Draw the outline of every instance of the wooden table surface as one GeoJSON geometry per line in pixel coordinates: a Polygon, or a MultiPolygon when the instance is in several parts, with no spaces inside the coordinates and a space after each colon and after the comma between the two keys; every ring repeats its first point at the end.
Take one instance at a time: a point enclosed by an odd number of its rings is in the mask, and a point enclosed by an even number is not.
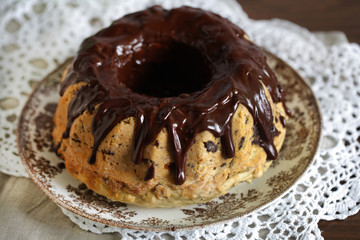
{"type": "MultiPolygon", "coordinates": [[[[262,19],[279,18],[289,20],[312,31],[331,31],[336,30],[345,32],[350,42],[355,42],[360,44],[360,1],[358,0],[307,0],[299,1],[277,0],[268,1],[264,0],[238,0],[251,19],[262,19]]],[[[357,214],[344,220],[326,221],[320,221],[319,226],[325,240],[338,239],[351,240],[356,239],[360,239],[360,211],[357,214]]]]}

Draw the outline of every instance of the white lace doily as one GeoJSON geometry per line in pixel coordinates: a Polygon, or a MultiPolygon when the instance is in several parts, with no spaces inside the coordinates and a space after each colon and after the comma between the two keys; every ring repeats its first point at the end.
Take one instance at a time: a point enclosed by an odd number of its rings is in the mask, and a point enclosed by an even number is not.
{"type": "Polygon", "coordinates": [[[254,21],[249,19],[235,0],[186,0],[174,1],[170,0],[112,1],[48,1],[30,0],[18,2],[3,1],[0,5],[0,140],[0,171],[15,176],[27,176],[20,162],[16,145],[16,134],[17,122],[21,109],[32,90],[33,86],[67,58],[74,55],[82,40],[126,13],[137,11],[154,4],[160,4],[167,8],[185,5],[199,7],[216,12],[229,19],[244,29],[257,44],[276,54],[296,69],[311,85],[319,101],[323,117],[323,136],[321,148],[314,164],[298,184],[284,197],[267,208],[230,223],[210,227],[199,230],[167,233],[145,232],[110,227],[90,221],[64,210],[65,214],[82,228],[96,233],[119,232],[125,239],[136,239],[142,237],[146,239],[193,239],[201,236],[207,239],[222,239],[226,238],[239,239],[250,238],[287,239],[291,237],[303,239],[322,238],[317,224],[319,220],[343,219],[356,213],[360,207],[360,48],[358,44],[340,43],[329,46],[320,41],[315,35],[298,26],[284,20],[254,21]]]}

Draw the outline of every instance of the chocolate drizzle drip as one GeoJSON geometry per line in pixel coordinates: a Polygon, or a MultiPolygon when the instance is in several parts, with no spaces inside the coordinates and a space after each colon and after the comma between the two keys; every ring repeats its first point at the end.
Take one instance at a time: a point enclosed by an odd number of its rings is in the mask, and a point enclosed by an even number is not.
{"type": "Polygon", "coordinates": [[[280,116],[280,121],[283,127],[286,127],[286,118],[282,116],[280,116]]]}
{"type": "MultiPolygon", "coordinates": [[[[245,105],[252,115],[260,137],[259,144],[266,152],[269,159],[276,159],[278,154],[272,140],[278,133],[273,123],[272,111],[263,88],[263,83],[267,88],[274,102],[284,101],[284,93],[276,78],[266,63],[266,57],[260,49],[244,37],[244,32],[232,23],[215,14],[198,9],[183,7],[167,11],[157,5],[146,10],[127,15],[116,21],[110,26],[84,41],[62,85],[61,95],[65,93],[66,88],[74,83],[83,82],[88,83],[77,91],[68,108],[68,123],[62,138],[68,138],[72,122],[86,110],[92,112],[96,109],[91,128],[94,138],[93,150],[88,162],[94,165],[98,147],[107,134],[122,120],[132,116],[136,118],[133,158],[134,163],[140,163],[143,159],[144,148],[155,140],[162,128],[167,129],[175,163],[175,183],[181,185],[185,180],[185,172],[186,154],[198,133],[208,130],[221,140],[223,154],[228,158],[232,158],[235,153],[232,137],[232,118],[239,104],[245,105]]],[[[145,180],[153,177],[151,168],[145,180]]]]}

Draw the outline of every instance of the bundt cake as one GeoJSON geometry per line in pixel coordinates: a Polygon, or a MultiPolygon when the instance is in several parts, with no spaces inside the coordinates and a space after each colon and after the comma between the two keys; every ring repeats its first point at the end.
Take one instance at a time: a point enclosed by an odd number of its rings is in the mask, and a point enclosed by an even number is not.
{"type": "Polygon", "coordinates": [[[266,63],[266,58],[261,49],[251,42],[241,29],[229,21],[213,13],[190,7],[181,7],[167,11],[158,5],[142,11],[126,15],[84,41],[72,63],[63,74],[60,93],[61,97],[53,119],[54,127],[52,134],[58,155],[65,160],[65,165],[70,174],[85,184],[92,190],[110,199],[146,207],[172,207],[208,201],[225,193],[238,182],[249,181],[262,175],[277,156],[284,140],[288,115],[284,102],[284,93],[274,74],[266,63]]]}

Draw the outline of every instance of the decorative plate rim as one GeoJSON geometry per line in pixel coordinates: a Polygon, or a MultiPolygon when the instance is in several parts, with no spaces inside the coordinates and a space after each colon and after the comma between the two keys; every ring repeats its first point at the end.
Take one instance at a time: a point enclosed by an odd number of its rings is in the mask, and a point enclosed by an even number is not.
{"type": "Polygon", "coordinates": [[[322,119],[319,104],[311,88],[305,80],[287,63],[275,55],[268,51],[263,49],[266,54],[267,55],[284,65],[292,71],[297,81],[298,81],[311,92],[311,97],[313,101],[319,125],[317,132],[313,154],[311,154],[310,159],[300,174],[294,178],[282,192],[272,197],[250,210],[235,214],[235,216],[226,216],[220,220],[214,220],[211,222],[203,224],[199,223],[195,223],[191,226],[181,226],[175,225],[167,227],[160,226],[134,225],[125,222],[121,222],[114,220],[110,220],[102,218],[98,218],[92,214],[87,213],[76,208],[59,199],[50,191],[46,185],[39,180],[34,172],[30,168],[27,162],[26,156],[20,143],[21,139],[20,132],[24,123],[24,117],[26,109],[29,107],[30,102],[41,86],[48,80],[49,76],[57,72],[58,70],[71,62],[72,58],[67,59],[54,70],[41,80],[33,90],[23,107],[19,119],[16,133],[17,137],[17,144],[19,155],[27,173],[28,173],[30,177],[50,199],[60,206],[76,214],[93,221],[111,226],[136,230],[140,230],[160,232],[165,231],[177,231],[192,230],[202,228],[206,226],[211,226],[223,224],[243,217],[251,213],[266,208],[271,203],[277,202],[280,198],[288,193],[305,174],[314,161],[315,156],[318,154],[322,133],[322,119]]]}

